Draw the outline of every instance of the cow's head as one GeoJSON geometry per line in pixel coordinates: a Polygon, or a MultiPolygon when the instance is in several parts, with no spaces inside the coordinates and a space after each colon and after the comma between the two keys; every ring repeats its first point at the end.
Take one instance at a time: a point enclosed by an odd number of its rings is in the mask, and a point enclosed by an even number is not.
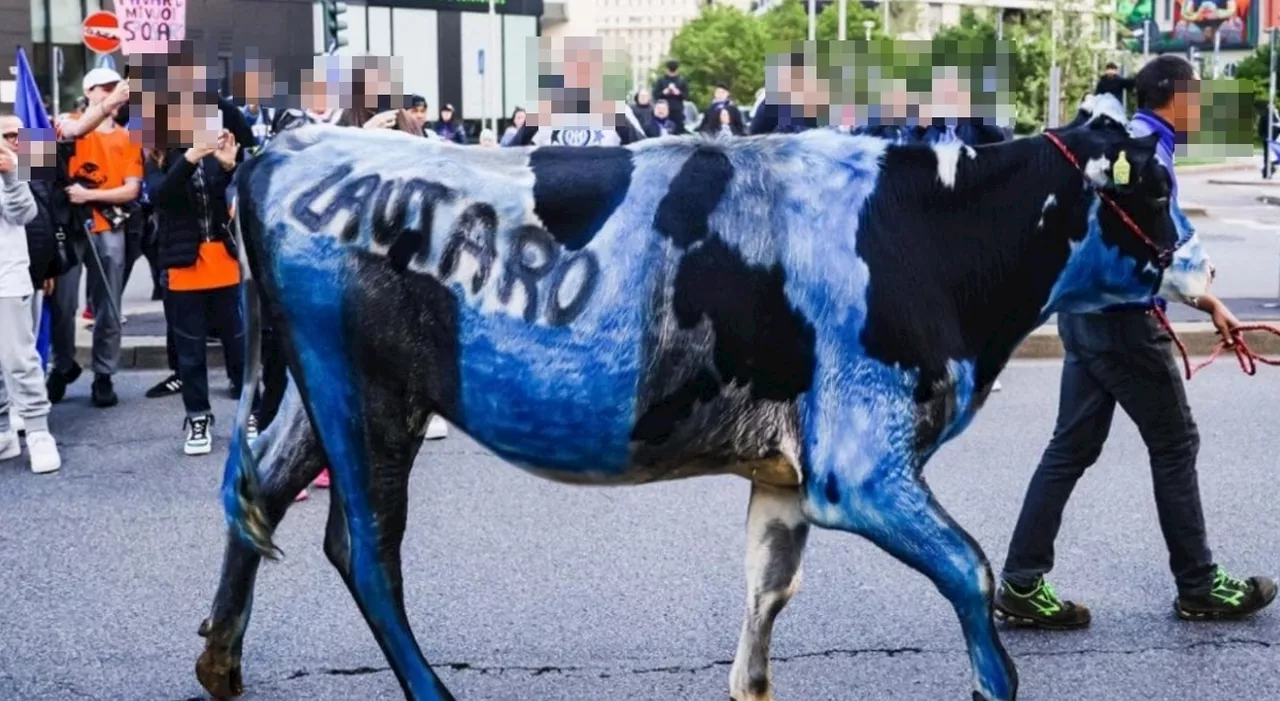
{"type": "Polygon", "coordinates": [[[1094,96],[1086,100],[1075,120],[1066,127],[1046,136],[1065,148],[1084,175],[1084,186],[1095,191],[1088,199],[1084,237],[1071,240],[1071,254],[1050,302],[1057,311],[1076,312],[1094,311],[1111,304],[1146,301],[1156,293],[1181,301],[1191,301],[1207,293],[1214,271],[1188,222],[1171,207],[1172,179],[1157,157],[1158,135],[1135,137],[1125,125],[1125,115],[1118,101],[1109,96],[1094,96]]]}

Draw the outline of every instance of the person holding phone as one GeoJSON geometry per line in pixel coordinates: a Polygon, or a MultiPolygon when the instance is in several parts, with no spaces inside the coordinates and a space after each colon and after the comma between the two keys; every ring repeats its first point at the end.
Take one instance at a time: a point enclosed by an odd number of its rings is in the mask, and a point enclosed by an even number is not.
{"type": "MultiPolygon", "coordinates": [[[[166,144],[179,143],[188,134],[195,146],[154,148],[146,162],[147,189],[158,220],[160,261],[165,273],[167,318],[171,321],[186,416],[184,454],[203,455],[212,452],[212,427],[214,420],[209,401],[207,361],[207,338],[216,334],[222,343],[229,376],[236,382],[244,375],[244,328],[239,295],[240,271],[235,244],[230,232],[230,211],[226,193],[236,167],[240,147],[232,133],[223,129],[216,105],[197,105],[189,100],[157,110],[157,141],[166,144]],[[160,124],[168,124],[162,138],[160,124]]],[[[256,417],[250,417],[248,438],[256,436],[256,417]]],[[[258,392],[233,384],[232,393],[237,396],[243,391],[258,392]]]]}

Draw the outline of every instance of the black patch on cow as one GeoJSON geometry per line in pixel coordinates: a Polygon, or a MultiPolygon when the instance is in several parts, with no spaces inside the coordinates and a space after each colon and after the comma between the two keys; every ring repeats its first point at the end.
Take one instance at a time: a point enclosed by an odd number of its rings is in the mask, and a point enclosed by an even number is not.
{"type": "Polygon", "coordinates": [[[859,216],[856,251],[868,268],[867,319],[860,338],[868,356],[885,364],[918,371],[914,398],[917,403],[917,447],[931,451],[950,417],[955,394],[948,365],[950,361],[974,361],[976,390],[989,386],[1021,340],[1024,330],[1033,328],[1068,255],[1069,232],[1083,225],[1087,193],[1081,175],[1046,139],[1026,139],[994,147],[978,148],[976,159],[961,153],[955,188],[945,187],[938,178],[936,154],[925,146],[892,147],[887,150],[876,189],[859,216]],[[1037,229],[1047,195],[1054,194],[1058,204],[1045,215],[1045,228],[1037,229]]]}
{"type": "Polygon", "coordinates": [[[410,183],[401,184],[394,180],[383,181],[378,191],[373,210],[374,214],[373,218],[372,239],[375,244],[386,246],[394,243],[404,227],[406,211],[404,199],[402,193],[405,188],[409,187],[410,183]],[[393,202],[392,195],[400,195],[393,202]]]}
{"type": "Polygon", "coordinates": [[[452,202],[457,196],[454,191],[439,183],[428,181],[412,181],[421,184],[410,193],[417,197],[420,190],[421,204],[418,229],[421,233],[420,239],[413,257],[414,261],[420,265],[425,263],[430,257],[433,234],[433,226],[435,211],[438,204],[452,202]]]}
{"type": "Polygon", "coordinates": [[[299,195],[295,200],[291,209],[291,213],[302,225],[306,229],[312,232],[319,232],[332,217],[330,210],[331,205],[321,212],[316,212],[313,208],[314,203],[327,192],[339,184],[352,173],[353,167],[348,164],[344,164],[321,179],[299,195]]]}
{"type": "Polygon", "coordinates": [[[696,246],[680,260],[673,284],[672,310],[679,328],[694,329],[705,318],[710,320],[713,334],[712,360],[715,373],[706,367],[673,392],[649,405],[634,425],[631,438],[653,445],[664,443],[674,432],[681,421],[690,416],[697,403],[713,400],[725,385],[750,386],[753,400],[789,401],[810,388],[816,366],[814,329],[811,323],[790,306],[784,291],[785,276],[779,264],[768,267],[750,266],[721,239],[712,236],[696,246]]]}
{"type": "Polygon", "coordinates": [[[476,258],[478,268],[471,282],[471,293],[478,293],[488,280],[497,258],[496,241],[497,214],[493,207],[486,203],[472,203],[460,214],[442,253],[438,279],[447,280],[456,269],[464,252],[476,258]]]}
{"type": "Polygon", "coordinates": [[[546,316],[550,326],[564,326],[570,323],[581,314],[599,282],[600,268],[599,262],[592,252],[583,250],[571,253],[553,271],[548,295],[546,316]],[[580,282],[567,302],[561,300],[561,287],[575,268],[581,271],[579,278],[580,282]]]}
{"type": "Polygon", "coordinates": [[[506,259],[504,273],[498,292],[499,301],[504,305],[509,303],[516,283],[521,283],[527,301],[523,316],[526,323],[532,323],[536,318],[538,306],[538,282],[552,270],[559,256],[560,250],[550,233],[536,226],[524,225],[514,235],[511,250],[506,259]]]}
{"type": "Polygon", "coordinates": [[[670,185],[667,193],[660,202],[654,220],[654,228],[681,248],[687,248],[697,241],[707,238],[710,232],[709,217],[719,204],[734,174],[734,169],[727,156],[720,150],[710,147],[699,147],[684,163],[670,185]]]}
{"type": "Polygon", "coordinates": [[[714,363],[721,380],[725,384],[750,385],[752,399],[783,401],[792,399],[810,388],[815,370],[815,332],[812,324],[791,306],[784,291],[785,276],[779,264],[764,268],[749,265],[721,239],[710,238],[683,257],[674,282],[673,310],[681,328],[693,328],[705,317],[710,320],[714,333],[714,363]]]}
{"type": "Polygon", "coordinates": [[[534,150],[530,155],[530,166],[534,175],[534,211],[555,240],[569,250],[577,250],[587,245],[622,202],[629,187],[633,170],[632,153],[625,148],[603,148],[545,147],[534,150]]]}
{"type": "Polygon", "coordinates": [[[837,476],[833,473],[829,473],[824,482],[824,494],[829,503],[834,504],[839,503],[841,498],[839,480],[837,476]]]}
{"type": "Polygon", "coordinates": [[[768,554],[768,559],[762,579],[762,590],[768,592],[776,592],[785,590],[790,586],[795,574],[799,569],[809,530],[808,524],[803,522],[794,528],[788,527],[784,522],[774,520],[767,524],[763,536],[768,554]]]}
{"type": "Polygon", "coordinates": [[[631,434],[632,439],[652,444],[660,444],[668,440],[674,428],[691,416],[697,403],[711,401],[719,392],[720,382],[710,368],[703,368],[693,377],[672,393],[649,407],[636,423],[631,434]]]}

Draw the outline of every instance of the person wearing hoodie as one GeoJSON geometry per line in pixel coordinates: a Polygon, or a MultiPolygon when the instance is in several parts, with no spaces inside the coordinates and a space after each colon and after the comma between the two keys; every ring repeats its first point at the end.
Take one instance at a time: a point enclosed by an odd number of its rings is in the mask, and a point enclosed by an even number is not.
{"type": "Polygon", "coordinates": [[[10,401],[14,403],[24,424],[31,469],[34,473],[47,473],[60,469],[61,461],[56,442],[49,430],[47,419],[50,407],[36,343],[33,309],[35,293],[31,278],[26,226],[39,215],[38,207],[28,183],[18,178],[18,147],[22,122],[14,115],[2,115],[0,119],[0,368],[12,381],[7,383],[0,380],[0,461],[13,459],[21,454],[20,439],[10,421],[10,401]]]}
{"type": "Polygon", "coordinates": [[[456,115],[452,104],[444,104],[440,110],[440,118],[433,127],[434,131],[441,139],[463,145],[468,143],[464,127],[460,121],[456,119],[456,115]]]}

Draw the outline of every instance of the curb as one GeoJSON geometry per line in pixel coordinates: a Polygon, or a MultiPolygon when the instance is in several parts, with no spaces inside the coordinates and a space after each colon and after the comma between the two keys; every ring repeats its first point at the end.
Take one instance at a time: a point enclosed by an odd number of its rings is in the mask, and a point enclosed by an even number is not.
{"type": "MultiPolygon", "coordinates": [[[[164,337],[124,337],[120,365],[120,370],[168,370],[164,337]]],[[[1055,325],[1049,324],[1034,330],[1015,352],[1014,359],[1059,359],[1063,357],[1063,348],[1055,325]]],[[[1192,356],[1207,356],[1220,339],[1211,323],[1174,323],[1175,330],[1192,356]]],[[[1256,334],[1249,338],[1250,347],[1259,354],[1271,356],[1280,355],[1280,336],[1268,334],[1256,334]]],[[[219,368],[225,366],[221,346],[214,342],[208,346],[208,367],[219,368]]],[[[90,347],[80,345],[77,350],[78,363],[87,368],[91,361],[90,347]]],[[[1280,325],[1280,321],[1248,322],[1280,325]]]]}
{"type": "Polygon", "coordinates": [[[1280,188],[1280,180],[1240,179],[1212,178],[1208,180],[1208,184],[1231,186],[1255,186],[1265,189],[1280,188]]]}
{"type": "Polygon", "coordinates": [[[1224,172],[1228,172],[1236,170],[1243,170],[1248,168],[1257,167],[1257,163],[1252,161],[1244,162],[1229,162],[1207,164],[1180,166],[1176,166],[1178,173],[1198,174],[1224,172]]]}

